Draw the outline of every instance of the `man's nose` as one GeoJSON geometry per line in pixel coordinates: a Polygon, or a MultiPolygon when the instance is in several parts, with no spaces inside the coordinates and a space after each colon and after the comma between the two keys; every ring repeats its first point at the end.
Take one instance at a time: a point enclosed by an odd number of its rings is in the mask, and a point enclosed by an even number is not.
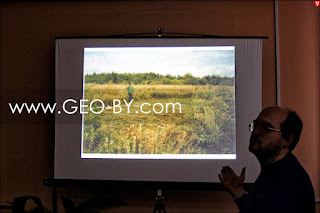
{"type": "Polygon", "coordinates": [[[252,134],[260,135],[261,133],[260,126],[258,125],[253,129],[252,134]]]}

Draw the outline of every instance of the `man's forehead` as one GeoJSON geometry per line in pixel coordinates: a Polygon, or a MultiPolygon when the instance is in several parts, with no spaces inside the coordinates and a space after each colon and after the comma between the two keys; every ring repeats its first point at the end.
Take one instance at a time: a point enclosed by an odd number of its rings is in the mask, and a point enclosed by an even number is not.
{"type": "Polygon", "coordinates": [[[280,107],[269,107],[265,109],[259,114],[257,120],[263,120],[270,123],[275,125],[278,124],[280,125],[287,117],[289,112],[285,109],[280,107]]]}

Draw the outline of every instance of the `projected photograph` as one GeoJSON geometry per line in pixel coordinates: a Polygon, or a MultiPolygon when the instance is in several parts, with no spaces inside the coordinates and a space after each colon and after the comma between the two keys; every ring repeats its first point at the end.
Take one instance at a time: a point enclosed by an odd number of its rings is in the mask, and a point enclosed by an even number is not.
{"type": "Polygon", "coordinates": [[[143,156],[153,156],[157,158],[186,158],[194,156],[201,158],[213,156],[225,156],[229,154],[236,155],[235,110],[235,46],[203,46],[201,47],[114,47],[84,48],[83,99],[87,100],[86,114],[82,114],[82,158],[111,158],[118,157],[143,158],[143,156]]]}

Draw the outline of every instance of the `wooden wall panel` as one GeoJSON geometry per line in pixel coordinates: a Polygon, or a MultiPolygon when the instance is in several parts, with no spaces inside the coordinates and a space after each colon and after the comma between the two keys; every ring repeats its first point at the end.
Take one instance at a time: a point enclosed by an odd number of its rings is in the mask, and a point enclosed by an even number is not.
{"type": "Polygon", "coordinates": [[[316,194],[317,201],[320,199],[319,184],[319,164],[320,160],[319,149],[319,88],[319,78],[320,68],[319,62],[320,54],[319,56],[320,45],[319,40],[320,36],[319,31],[319,8],[315,7],[313,2],[306,1],[300,2],[296,1],[292,2],[282,1],[279,4],[279,26],[280,66],[280,98],[281,104],[295,109],[301,116],[304,123],[304,129],[302,133],[301,139],[294,152],[297,156],[302,164],[308,172],[312,180],[316,194]]]}
{"type": "MultiPolygon", "coordinates": [[[[51,212],[51,193],[50,189],[42,185],[42,180],[53,176],[54,116],[44,115],[12,116],[9,111],[7,101],[14,99],[23,102],[41,101],[45,102],[54,100],[54,38],[60,36],[97,36],[149,32],[156,32],[158,27],[163,27],[166,32],[181,32],[186,33],[237,36],[269,36],[263,43],[263,106],[276,104],[274,16],[274,5],[272,1],[127,1],[100,1],[94,2],[80,1],[78,2],[6,3],[1,5],[1,111],[1,180],[1,202],[10,201],[15,197],[23,195],[32,195],[41,197],[47,210],[51,212]]],[[[166,192],[168,212],[238,212],[230,196],[224,192],[174,191],[166,192]]],[[[113,212],[149,212],[153,205],[155,192],[151,190],[132,191],[123,189],[108,191],[107,195],[117,199],[121,199],[131,204],[135,208],[117,208],[113,212]]],[[[79,194],[71,195],[78,200],[84,199],[92,193],[79,194]]],[[[60,193],[71,194],[73,190],[61,189],[60,193]]],[[[64,211],[59,203],[59,213],[64,211]]],[[[99,193],[107,191],[101,188],[99,193]]]]}

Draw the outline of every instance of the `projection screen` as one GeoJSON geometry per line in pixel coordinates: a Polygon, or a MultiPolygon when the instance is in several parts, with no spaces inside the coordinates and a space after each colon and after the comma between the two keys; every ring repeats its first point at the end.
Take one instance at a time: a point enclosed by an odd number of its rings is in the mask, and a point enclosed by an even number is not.
{"type": "Polygon", "coordinates": [[[238,174],[243,167],[247,167],[247,182],[254,182],[259,172],[259,165],[253,154],[248,151],[250,133],[247,127],[261,110],[262,72],[262,40],[255,38],[228,39],[194,38],[124,38],[82,39],[56,38],[56,101],[58,110],[55,116],[55,146],[54,179],[94,180],[145,181],[178,182],[219,182],[218,174],[223,166],[230,165],[238,174]]]}

